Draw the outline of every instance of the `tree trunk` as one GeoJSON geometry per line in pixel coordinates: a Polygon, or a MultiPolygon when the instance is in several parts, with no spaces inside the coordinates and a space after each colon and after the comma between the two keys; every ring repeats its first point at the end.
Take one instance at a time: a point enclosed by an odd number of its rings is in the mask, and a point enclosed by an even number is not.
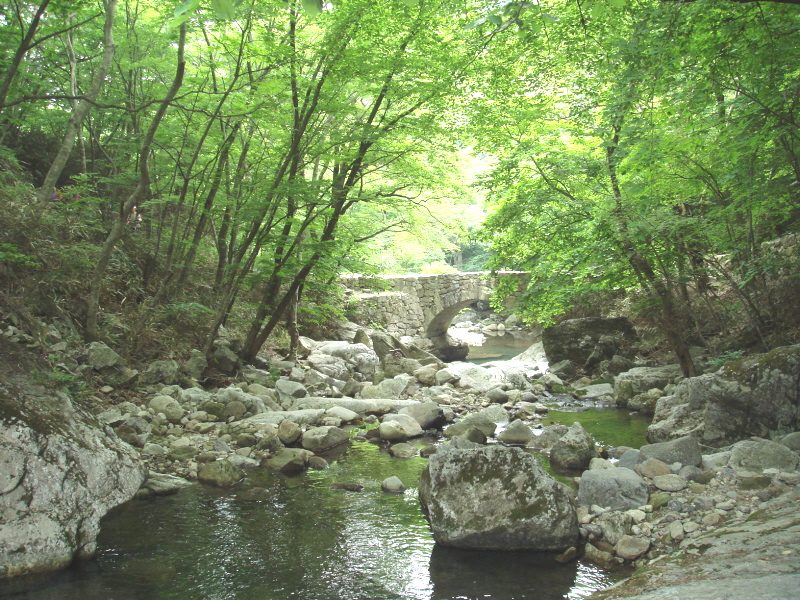
{"type": "Polygon", "coordinates": [[[42,17],[51,0],[42,0],[29,26],[25,36],[18,46],[10,64],[0,85],[0,113],[2,113],[12,81],[18,70],[26,54],[31,47],[32,41],[42,17]]]}
{"type": "Polygon", "coordinates": [[[110,258],[117,243],[122,236],[127,219],[134,207],[146,200],[150,190],[149,156],[155,135],[167,109],[182,85],[185,69],[184,51],[186,36],[186,27],[185,23],[180,26],[177,69],[171,87],[161,102],[142,143],[139,154],[140,176],[137,185],[125,202],[101,250],[91,279],[85,333],[87,341],[98,340],[98,325],[99,303],[103,280],[110,258]]]}
{"type": "Polygon", "coordinates": [[[57,181],[60,176],[72,150],[82,124],[89,112],[101,89],[105,79],[110,69],[114,54],[113,26],[117,0],[104,0],[106,16],[104,31],[104,49],[101,62],[85,96],[72,111],[62,143],[38,193],[38,201],[42,204],[51,198],[57,181]]]}

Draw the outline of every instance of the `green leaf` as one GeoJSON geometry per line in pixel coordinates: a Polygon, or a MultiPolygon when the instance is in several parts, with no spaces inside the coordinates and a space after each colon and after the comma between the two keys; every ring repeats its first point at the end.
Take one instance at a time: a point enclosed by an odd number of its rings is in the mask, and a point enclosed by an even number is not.
{"type": "Polygon", "coordinates": [[[188,20],[191,15],[191,12],[186,12],[173,19],[167,24],[170,29],[175,29],[188,20]]]}
{"type": "Polygon", "coordinates": [[[488,19],[491,23],[498,26],[502,25],[503,21],[502,19],[503,18],[498,15],[492,15],[488,17],[488,19]]]}
{"type": "Polygon", "coordinates": [[[419,5],[421,0],[401,0],[401,3],[405,5],[413,8],[419,5]]]}
{"type": "Polygon", "coordinates": [[[174,16],[176,19],[184,15],[188,18],[188,13],[192,12],[198,8],[200,0],[188,0],[174,9],[174,16]]]}
{"type": "Polygon", "coordinates": [[[316,16],[322,13],[322,0],[302,0],[302,4],[304,9],[312,16],[316,16]]]}
{"type": "Polygon", "coordinates": [[[465,29],[466,30],[474,29],[479,27],[485,23],[486,23],[487,19],[487,17],[481,17],[472,23],[466,26],[465,29]]]}
{"type": "Polygon", "coordinates": [[[226,20],[233,20],[235,16],[235,8],[231,0],[211,0],[212,7],[219,17],[226,20]]]}
{"type": "Polygon", "coordinates": [[[624,7],[627,3],[627,0],[608,0],[608,2],[611,6],[616,8],[620,8],[624,7]]]}

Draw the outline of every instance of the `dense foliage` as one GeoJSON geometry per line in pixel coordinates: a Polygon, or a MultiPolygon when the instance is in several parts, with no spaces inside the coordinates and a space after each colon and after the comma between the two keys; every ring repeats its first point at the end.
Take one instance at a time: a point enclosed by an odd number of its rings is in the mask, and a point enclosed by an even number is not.
{"type": "Polygon", "coordinates": [[[547,323],[600,296],[638,298],[638,310],[658,322],[688,374],[694,370],[687,346],[726,328],[735,314],[744,314],[756,341],[763,342],[796,313],[797,267],[794,245],[764,243],[797,230],[799,193],[800,8],[776,2],[620,0],[548,0],[543,2],[311,0],[194,0],[166,3],[149,0],[18,0],[0,4],[0,145],[4,167],[0,244],[1,274],[11,290],[21,270],[35,271],[39,287],[51,302],[76,305],[89,340],[109,333],[114,321],[103,307],[125,307],[140,332],[158,323],[193,325],[208,350],[220,327],[235,315],[247,337],[244,354],[251,359],[281,322],[295,335],[299,299],[314,298],[316,309],[299,309],[311,323],[329,320],[341,309],[329,286],[342,271],[377,272],[495,268],[527,269],[533,274],[524,307],[527,318],[547,323]],[[485,194],[490,215],[479,233],[484,214],[478,195],[485,194]]]}

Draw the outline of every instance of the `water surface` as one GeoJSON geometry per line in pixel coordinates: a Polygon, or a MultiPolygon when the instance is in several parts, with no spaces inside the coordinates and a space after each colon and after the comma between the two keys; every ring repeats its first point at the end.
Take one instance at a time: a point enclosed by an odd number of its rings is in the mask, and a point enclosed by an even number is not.
{"type": "Polygon", "coordinates": [[[416,483],[427,459],[396,460],[368,442],[353,442],[330,469],[287,480],[261,469],[254,470],[240,490],[224,491],[194,485],[175,496],[148,501],[130,501],[103,520],[97,559],[79,568],[49,576],[11,580],[0,597],[30,600],[276,600],[291,598],[306,600],[448,600],[452,599],[531,600],[579,599],[615,580],[589,563],[575,561],[562,566],[551,553],[522,552],[514,553],[454,550],[435,545],[419,506],[416,483]],[[410,488],[402,495],[383,494],[380,481],[395,474],[410,488]],[[333,482],[363,484],[361,493],[328,489],[333,482]]]}

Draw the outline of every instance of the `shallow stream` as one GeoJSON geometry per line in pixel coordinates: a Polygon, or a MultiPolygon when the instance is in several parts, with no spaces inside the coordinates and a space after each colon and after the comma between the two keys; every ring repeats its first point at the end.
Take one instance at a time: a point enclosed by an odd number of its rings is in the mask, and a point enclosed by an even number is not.
{"type": "Polygon", "coordinates": [[[6,581],[0,597],[30,600],[278,600],[289,598],[316,600],[579,599],[615,580],[587,562],[556,563],[554,554],[530,552],[514,553],[452,550],[435,545],[419,506],[415,484],[427,459],[396,460],[370,442],[352,442],[330,469],[288,479],[257,469],[239,490],[225,492],[195,485],[174,496],[150,501],[131,501],[103,520],[97,559],[80,568],[52,575],[6,581]],[[395,474],[409,487],[402,496],[382,493],[380,481],[395,474]],[[363,492],[350,492],[328,488],[333,483],[361,483],[363,492]]]}

